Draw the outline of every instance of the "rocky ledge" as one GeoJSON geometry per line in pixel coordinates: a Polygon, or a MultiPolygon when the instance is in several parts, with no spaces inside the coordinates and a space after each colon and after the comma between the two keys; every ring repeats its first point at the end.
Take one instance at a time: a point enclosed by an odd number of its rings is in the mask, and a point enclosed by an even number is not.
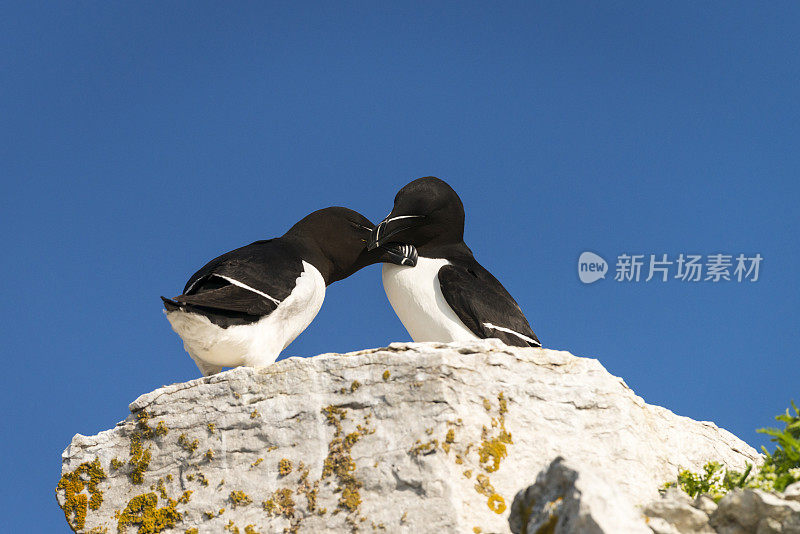
{"type": "Polygon", "coordinates": [[[514,532],[580,532],[615,532],[614,525],[625,524],[650,531],[640,507],[659,498],[658,488],[684,468],[699,470],[712,459],[738,470],[761,459],[753,448],[712,423],[696,421],[645,403],[619,378],[608,373],[598,361],[555,350],[509,348],[493,339],[469,344],[407,343],[346,354],[325,354],[310,358],[289,358],[265,368],[238,368],[213,376],[167,386],[138,397],[130,406],[131,415],[116,427],[93,436],[76,435],[63,454],[62,476],[55,492],[69,524],[77,532],[199,533],[350,532],[450,532],[467,533],[514,532]],[[574,530],[549,512],[571,499],[563,495],[547,500],[549,488],[531,486],[541,470],[579,499],[573,510],[589,521],[580,484],[600,484],[609,494],[593,505],[595,510],[623,501],[637,513],[625,509],[602,530],[574,530]],[[551,503],[547,517],[534,508],[551,503]],[[538,516],[544,520],[533,531],[527,528],[538,516]]]}

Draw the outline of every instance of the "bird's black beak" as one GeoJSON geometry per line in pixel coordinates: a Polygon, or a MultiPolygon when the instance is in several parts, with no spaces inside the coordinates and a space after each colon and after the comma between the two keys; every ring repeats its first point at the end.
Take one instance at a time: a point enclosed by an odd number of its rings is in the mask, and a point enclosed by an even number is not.
{"type": "Polygon", "coordinates": [[[391,213],[373,229],[367,249],[372,250],[387,243],[391,242],[391,237],[400,232],[421,224],[425,217],[424,215],[395,215],[391,213]]]}
{"type": "Polygon", "coordinates": [[[418,258],[418,253],[415,246],[411,245],[398,243],[388,243],[380,247],[384,252],[387,259],[392,263],[397,265],[413,267],[416,266],[418,258]]]}

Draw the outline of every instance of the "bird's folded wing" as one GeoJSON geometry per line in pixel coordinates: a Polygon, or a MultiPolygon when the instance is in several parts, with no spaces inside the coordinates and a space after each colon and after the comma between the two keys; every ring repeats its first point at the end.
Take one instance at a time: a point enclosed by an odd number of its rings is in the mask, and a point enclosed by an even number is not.
{"type": "MultiPolygon", "coordinates": [[[[255,316],[264,316],[274,311],[278,304],[262,295],[225,281],[222,285],[215,287],[210,284],[205,288],[200,281],[200,291],[187,295],[176,296],[174,300],[180,304],[203,308],[210,311],[215,310],[255,316]]],[[[215,277],[211,276],[208,280],[216,285],[215,277]]]]}
{"type": "Polygon", "coordinates": [[[303,271],[303,265],[299,258],[283,249],[273,240],[256,242],[227,253],[211,261],[192,276],[187,283],[181,296],[175,299],[196,305],[231,310],[248,310],[261,311],[263,316],[275,309],[277,305],[291,294],[296,285],[296,281],[303,271]]]}
{"type": "Polygon", "coordinates": [[[483,268],[470,268],[460,265],[445,265],[438,271],[438,278],[444,298],[456,314],[467,327],[480,338],[498,338],[508,345],[526,347],[532,346],[537,347],[541,345],[519,306],[496,278],[483,268]]]}

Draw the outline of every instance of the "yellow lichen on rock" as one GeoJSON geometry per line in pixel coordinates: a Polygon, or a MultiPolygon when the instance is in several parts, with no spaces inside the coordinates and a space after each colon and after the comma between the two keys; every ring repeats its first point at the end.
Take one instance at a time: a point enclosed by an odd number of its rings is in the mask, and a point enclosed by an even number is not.
{"type": "Polygon", "coordinates": [[[64,503],[62,507],[67,521],[75,531],[84,529],[88,509],[98,510],[103,501],[103,494],[98,488],[98,484],[107,477],[98,458],[91,462],[84,462],[71,472],[64,473],[57,485],[56,492],[64,491],[64,503]],[[87,489],[89,496],[83,493],[83,489],[87,489]]]}
{"type": "Polygon", "coordinates": [[[144,448],[144,441],[150,439],[157,437],[162,437],[168,433],[168,427],[163,422],[159,422],[154,429],[149,424],[150,415],[145,409],[135,413],[136,424],[135,429],[130,435],[130,458],[128,463],[131,467],[131,471],[128,475],[133,484],[139,484],[143,483],[144,473],[148,468],[151,460],[151,453],[150,448],[144,448]]]}
{"type": "Polygon", "coordinates": [[[197,439],[190,441],[185,433],[182,433],[178,439],[178,445],[183,449],[191,454],[197,449],[199,445],[199,441],[197,439]]]}
{"type": "Polygon", "coordinates": [[[283,477],[289,475],[292,471],[293,467],[291,461],[283,457],[278,463],[278,471],[280,476],[283,477]]]}
{"type": "Polygon", "coordinates": [[[282,488],[274,492],[271,497],[264,501],[262,504],[263,509],[270,515],[277,515],[290,519],[294,517],[295,509],[295,503],[292,496],[293,492],[287,488],[282,488]]]}
{"type": "Polygon", "coordinates": [[[506,510],[506,506],[504,498],[497,493],[493,493],[489,498],[487,502],[489,509],[498,514],[502,513],[506,510]]]}
{"type": "Polygon", "coordinates": [[[120,516],[117,524],[119,534],[124,534],[129,526],[138,525],[137,534],[157,534],[168,528],[172,528],[182,519],[182,515],[176,508],[177,504],[187,502],[192,492],[185,492],[179,500],[167,499],[166,506],[158,508],[158,496],[153,492],[139,495],[130,500],[120,516]]]}
{"type": "Polygon", "coordinates": [[[235,491],[231,491],[229,495],[229,499],[231,502],[234,509],[240,506],[245,506],[252,503],[252,499],[244,492],[240,490],[235,491]]]}
{"type": "Polygon", "coordinates": [[[437,439],[434,439],[427,442],[421,442],[421,440],[417,440],[413,446],[408,450],[409,454],[413,456],[426,455],[430,454],[434,452],[439,443],[437,439]]]}
{"type": "MultiPolygon", "coordinates": [[[[356,430],[345,435],[344,433],[342,421],[346,419],[346,410],[332,405],[323,409],[322,413],[326,416],[327,423],[335,428],[334,436],[329,445],[329,452],[323,464],[322,479],[333,476],[337,479],[338,484],[337,489],[340,493],[338,507],[352,514],[356,513],[361,504],[360,489],[363,483],[354,476],[355,463],[351,455],[351,448],[365,435],[374,433],[374,430],[362,425],[357,425],[356,430]]],[[[369,420],[368,416],[365,421],[369,420]]]]}
{"type": "Polygon", "coordinates": [[[507,456],[506,444],[513,444],[512,435],[505,429],[505,415],[508,411],[507,406],[507,400],[502,392],[498,396],[499,407],[498,414],[498,418],[491,418],[491,430],[484,426],[482,432],[482,442],[478,450],[479,462],[486,472],[492,472],[497,471],[503,458],[507,456]]]}

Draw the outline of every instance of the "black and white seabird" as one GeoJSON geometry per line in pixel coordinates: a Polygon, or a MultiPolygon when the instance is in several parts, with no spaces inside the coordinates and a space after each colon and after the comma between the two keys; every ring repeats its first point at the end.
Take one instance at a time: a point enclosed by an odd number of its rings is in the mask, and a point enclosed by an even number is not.
{"type": "Polygon", "coordinates": [[[373,231],[369,246],[371,250],[392,241],[416,246],[419,257],[415,268],[384,264],[382,271],[384,289],[393,308],[414,341],[437,341],[444,342],[491,338],[498,338],[509,346],[540,347],[540,343],[519,306],[499,281],[476,261],[463,239],[465,212],[460,198],[448,184],[436,177],[424,177],[411,182],[397,193],[392,211],[373,231]]]}
{"type": "Polygon", "coordinates": [[[294,225],[282,237],[255,242],[222,255],[212,260],[190,278],[181,294],[173,299],[162,298],[168,319],[176,333],[183,339],[185,348],[205,376],[218,372],[224,367],[269,365],[274,362],[282,351],[309,325],[321,307],[327,286],[354,273],[362,267],[382,261],[414,266],[417,253],[411,245],[387,245],[367,250],[366,246],[374,226],[366,217],[352,210],[340,207],[329,207],[312,213],[294,225]]]}

